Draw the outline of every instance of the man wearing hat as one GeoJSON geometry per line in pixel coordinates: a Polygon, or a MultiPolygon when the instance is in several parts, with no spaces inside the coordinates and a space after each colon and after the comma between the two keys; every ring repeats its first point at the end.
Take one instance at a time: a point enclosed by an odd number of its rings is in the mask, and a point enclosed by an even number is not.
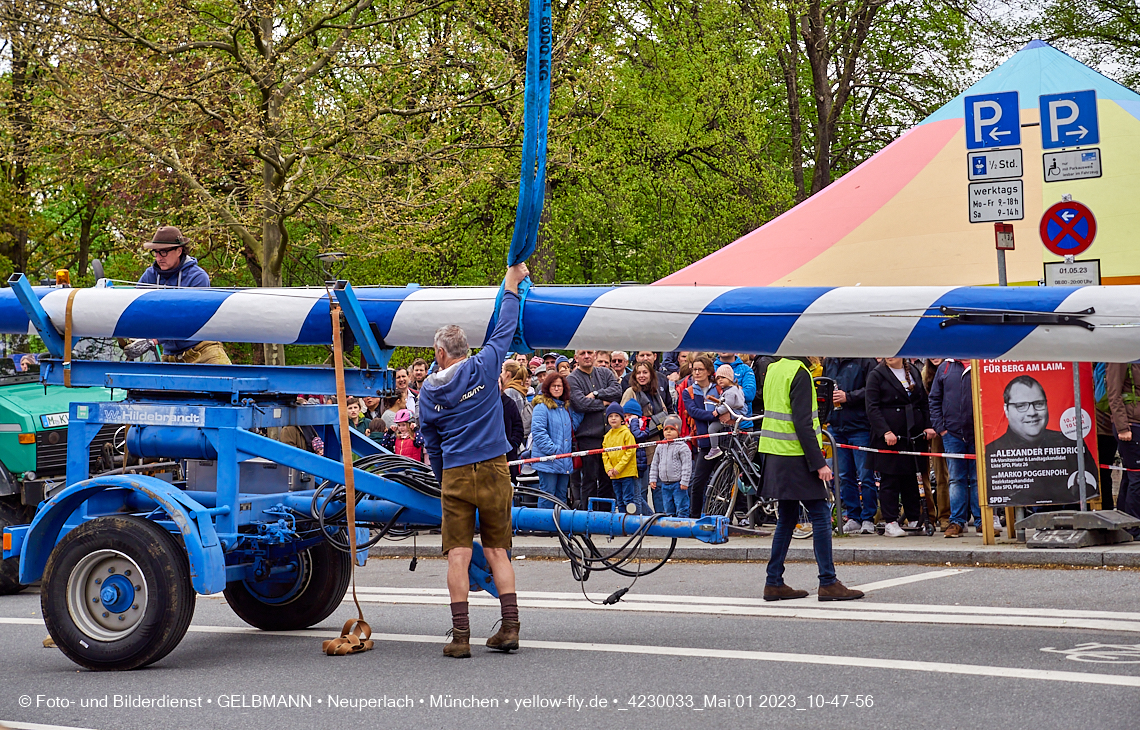
{"type": "MultiPolygon", "coordinates": [[[[159,287],[210,287],[210,277],[193,256],[188,255],[189,242],[176,226],[164,226],[159,228],[150,241],[143,243],[144,248],[150,250],[154,256],[154,264],[143,272],[138,284],[159,287]]],[[[157,340],[163,351],[163,361],[199,364],[232,364],[221,343],[215,341],[157,340]]]]}

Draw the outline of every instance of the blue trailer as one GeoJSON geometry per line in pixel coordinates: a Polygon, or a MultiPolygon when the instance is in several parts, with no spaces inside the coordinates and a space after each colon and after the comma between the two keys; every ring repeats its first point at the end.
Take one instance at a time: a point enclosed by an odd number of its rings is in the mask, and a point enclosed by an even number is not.
{"type": "MultiPolygon", "coordinates": [[[[78,665],[97,670],[135,669],[160,660],[178,645],[194,616],[195,594],[223,593],[239,618],[264,630],[295,630],[317,625],[333,613],[345,597],[353,565],[347,535],[346,468],[342,460],[337,406],[299,404],[295,394],[337,394],[337,371],[329,368],[72,361],[57,328],[22,275],[9,282],[51,354],[40,361],[44,384],[67,384],[76,389],[68,420],[66,487],[40,504],[30,525],[5,528],[3,558],[18,556],[20,582],[40,582],[44,621],[57,646],[78,665]],[[91,475],[88,448],[106,424],[128,424],[126,449],[131,455],[160,461],[91,475]],[[312,427],[324,440],[323,456],[262,435],[266,429],[312,427]],[[85,401],[83,388],[107,388],[127,394],[120,402],[85,401]],[[168,471],[172,461],[179,465],[182,479],[150,472],[168,471]]],[[[439,484],[426,466],[389,452],[352,430],[359,563],[370,545],[392,530],[431,530],[441,526],[439,484]]],[[[575,535],[655,535],[717,543],[728,541],[725,517],[690,519],[639,516],[600,510],[514,508],[515,529],[561,534],[567,546],[575,535]]],[[[390,352],[378,340],[350,286],[340,281],[331,290],[345,327],[360,345],[366,366],[342,372],[344,393],[356,396],[395,394],[393,371],[386,367],[390,352]]],[[[496,593],[491,573],[477,544],[470,572],[471,588],[496,593]]]]}

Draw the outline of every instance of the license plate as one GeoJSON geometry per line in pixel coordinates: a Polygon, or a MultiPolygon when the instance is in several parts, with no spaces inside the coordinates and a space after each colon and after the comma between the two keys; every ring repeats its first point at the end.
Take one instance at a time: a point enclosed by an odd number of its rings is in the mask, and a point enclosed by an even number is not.
{"type": "Polygon", "coordinates": [[[68,426],[69,421],[69,413],[63,412],[64,413],[46,414],[41,416],[42,425],[46,428],[56,428],[68,426]]]}

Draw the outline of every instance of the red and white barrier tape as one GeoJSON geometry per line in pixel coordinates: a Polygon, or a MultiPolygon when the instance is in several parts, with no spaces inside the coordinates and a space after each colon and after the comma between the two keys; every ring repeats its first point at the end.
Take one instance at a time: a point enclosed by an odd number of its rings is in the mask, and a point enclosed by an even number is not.
{"type": "MultiPolygon", "coordinates": [[[[708,434],[667,439],[624,446],[608,447],[573,452],[562,454],[515,460],[508,462],[508,466],[516,466],[605,453],[634,449],[639,449],[674,442],[684,442],[709,438],[708,434]]],[[[960,454],[931,452],[897,451],[879,449],[854,445],[836,443],[837,448],[874,453],[897,455],[939,457],[954,459],[976,460],[976,454],[960,454]]],[[[1130,469],[1122,466],[1108,465],[1098,465],[1099,468],[1117,471],[1134,472],[1140,472],[1140,469],[1130,469]]],[[[722,436],[728,436],[722,432],[722,436]]]]}
{"type": "MultiPolygon", "coordinates": [[[[674,442],[684,442],[709,438],[709,434],[684,437],[679,437],[675,439],[666,439],[623,446],[607,447],[546,456],[509,461],[507,466],[513,466],[552,461],[563,459],[634,449],[646,448],[652,446],[674,442]]],[[[719,435],[728,436],[727,432],[719,435]]]]}

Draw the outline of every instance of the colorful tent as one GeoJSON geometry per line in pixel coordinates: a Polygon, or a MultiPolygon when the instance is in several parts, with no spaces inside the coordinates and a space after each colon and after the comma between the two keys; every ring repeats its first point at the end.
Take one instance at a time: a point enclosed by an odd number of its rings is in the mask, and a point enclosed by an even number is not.
{"type": "Polygon", "coordinates": [[[1008,282],[1035,283],[1043,277],[1043,262],[1061,260],[1043,247],[1037,227],[1045,210],[1068,194],[1094,211],[1098,230],[1093,246],[1078,259],[1100,259],[1103,284],[1140,283],[1140,101],[1140,96],[1040,41],[1033,41],[973,86],[829,187],[739,240],[658,282],[673,285],[809,286],[820,285],[981,285],[998,283],[993,223],[971,224],[968,217],[967,160],[964,96],[1014,90],[1019,92],[1024,172],[1024,220],[1013,222],[1017,250],[1007,253],[1008,282]],[[1044,183],[1038,96],[1090,89],[1096,90],[1103,174],[1099,179],[1044,183]]]}

